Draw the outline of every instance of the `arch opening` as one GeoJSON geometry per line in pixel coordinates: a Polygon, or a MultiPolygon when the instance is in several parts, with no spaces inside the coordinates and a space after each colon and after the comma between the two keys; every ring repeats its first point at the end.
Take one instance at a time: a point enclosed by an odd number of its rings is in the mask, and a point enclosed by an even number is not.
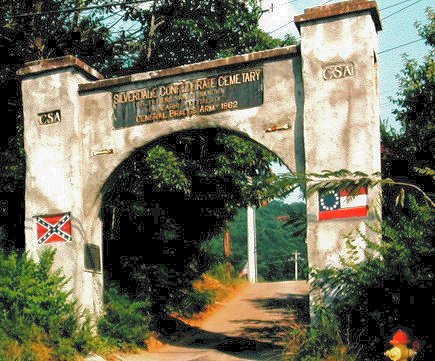
{"type": "MultiPolygon", "coordinates": [[[[258,143],[239,133],[220,128],[208,128],[183,131],[160,138],[136,150],[122,162],[106,181],[102,191],[103,199],[100,215],[103,221],[103,260],[106,284],[111,285],[114,281],[122,291],[134,298],[145,297],[151,299],[151,312],[157,321],[172,311],[197,311],[202,305],[188,298],[193,291],[193,281],[212,268],[230,262],[233,276],[237,276],[246,258],[246,235],[244,242],[240,236],[243,229],[234,230],[235,234],[232,253],[225,254],[222,232],[236,216],[247,212],[241,209],[248,204],[264,205],[271,200],[266,188],[266,180],[274,175],[279,164],[284,165],[276,155],[258,143]]],[[[284,272],[289,272],[287,279],[294,279],[294,262],[290,259],[292,252],[299,250],[300,279],[304,268],[301,260],[306,258],[305,239],[284,252],[286,258],[272,259],[274,255],[265,253],[276,240],[283,235],[281,217],[292,211],[284,202],[275,200],[258,210],[262,224],[260,228],[259,266],[260,280],[273,281],[268,275],[280,269],[281,280],[284,272]]],[[[306,222],[303,218],[305,211],[305,202],[299,202],[296,206],[303,224],[300,239],[305,237],[306,222]]],[[[283,251],[286,240],[281,239],[279,251],[283,251]]]]}

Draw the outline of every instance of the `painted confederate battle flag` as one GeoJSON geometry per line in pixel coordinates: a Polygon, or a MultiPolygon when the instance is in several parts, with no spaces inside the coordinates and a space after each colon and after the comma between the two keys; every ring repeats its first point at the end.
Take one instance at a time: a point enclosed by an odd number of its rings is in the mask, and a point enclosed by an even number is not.
{"type": "Polygon", "coordinates": [[[329,190],[319,192],[319,220],[325,220],[338,218],[359,217],[366,217],[368,213],[368,205],[367,188],[363,187],[358,190],[356,195],[349,196],[349,192],[346,190],[329,190]]]}
{"type": "Polygon", "coordinates": [[[61,214],[44,216],[39,216],[35,217],[36,223],[37,234],[37,238],[38,244],[49,243],[72,241],[71,232],[71,217],[69,213],[65,214],[61,214]]]}

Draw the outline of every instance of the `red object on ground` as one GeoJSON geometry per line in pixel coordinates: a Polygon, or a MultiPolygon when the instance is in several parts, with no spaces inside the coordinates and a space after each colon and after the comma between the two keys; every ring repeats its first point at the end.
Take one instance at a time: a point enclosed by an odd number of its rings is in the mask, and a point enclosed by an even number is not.
{"type": "Polygon", "coordinates": [[[406,332],[400,329],[393,335],[393,339],[390,342],[390,344],[395,345],[400,345],[398,344],[407,345],[410,341],[408,335],[406,332]]]}

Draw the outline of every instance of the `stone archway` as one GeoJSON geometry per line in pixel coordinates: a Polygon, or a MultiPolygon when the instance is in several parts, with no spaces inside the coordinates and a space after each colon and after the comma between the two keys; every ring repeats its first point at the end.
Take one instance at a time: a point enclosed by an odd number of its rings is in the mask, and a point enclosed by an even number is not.
{"type": "MultiPolygon", "coordinates": [[[[102,75],[78,59],[70,56],[27,63],[18,73],[22,78],[25,150],[27,155],[25,228],[26,248],[35,259],[47,245],[57,249],[56,263],[71,280],[70,286],[79,302],[97,315],[101,310],[102,294],[101,253],[102,227],[98,214],[101,203],[101,187],[116,167],[135,150],[162,136],[181,130],[220,127],[241,133],[271,150],[291,169],[301,172],[319,172],[326,168],[356,170],[371,174],[380,170],[379,100],[377,73],[377,31],[381,29],[376,3],[372,1],[356,0],[309,9],[295,19],[301,34],[301,45],[264,51],[157,71],[141,73],[105,80],[102,75]]],[[[372,209],[362,216],[321,221],[319,217],[319,199],[315,196],[307,200],[307,241],[310,266],[320,268],[335,264],[343,247],[343,236],[357,226],[374,218],[372,209]]],[[[368,200],[375,197],[374,191],[369,191],[368,200]]]]}
{"type": "MultiPolygon", "coordinates": [[[[103,226],[102,257],[105,280],[109,282],[109,289],[112,281],[124,292],[136,295],[145,291],[152,300],[153,312],[157,314],[168,304],[173,306],[181,304],[193,279],[199,277],[208,261],[217,257],[216,240],[210,241],[216,231],[224,229],[226,219],[235,213],[232,205],[245,203],[241,190],[232,177],[219,172],[219,158],[224,153],[230,157],[228,161],[236,159],[228,149],[242,141],[244,145],[258,149],[258,154],[268,153],[275,158],[270,151],[237,133],[219,128],[193,129],[172,133],[134,151],[111,175],[104,185],[101,215],[103,226]],[[167,163],[163,166],[166,180],[172,175],[183,184],[189,183],[189,193],[167,182],[154,178],[156,162],[145,161],[152,154],[158,154],[160,161],[164,158],[176,168],[173,174],[167,163]],[[156,272],[156,265],[162,265],[167,272],[156,272]],[[213,249],[212,256],[201,251],[213,249]],[[185,175],[181,179],[177,176],[180,169],[185,175]],[[229,138],[237,141],[228,144],[229,138]]],[[[255,245],[255,240],[246,246],[247,238],[240,245],[240,237],[235,232],[232,245],[235,269],[240,271],[245,264],[248,249],[250,244],[255,245]],[[243,257],[240,253],[240,247],[244,248],[243,257]]],[[[288,229],[282,230],[280,223],[273,220],[278,208],[285,208],[275,204],[269,208],[262,208],[259,213],[261,219],[268,217],[270,236],[275,239],[276,232],[281,231],[281,237],[287,238],[288,229]],[[268,209],[272,210],[270,214],[266,215],[268,209]]],[[[259,230],[259,267],[264,270],[265,263],[271,261],[263,243],[269,235],[262,226],[259,230]]],[[[292,252],[281,245],[274,252],[274,256],[292,252]]],[[[256,259],[255,255],[248,258],[248,264],[256,259]]],[[[274,258],[271,267],[279,266],[274,258]]],[[[298,242],[304,242],[306,237],[299,237],[298,242]]],[[[223,235],[218,239],[221,245],[223,235]]],[[[247,216],[243,208],[245,222],[247,216]]],[[[306,246],[302,253],[306,256],[306,246]]],[[[256,234],[252,230],[248,235],[256,234]]],[[[265,277],[266,271],[260,275],[265,277]]]]}

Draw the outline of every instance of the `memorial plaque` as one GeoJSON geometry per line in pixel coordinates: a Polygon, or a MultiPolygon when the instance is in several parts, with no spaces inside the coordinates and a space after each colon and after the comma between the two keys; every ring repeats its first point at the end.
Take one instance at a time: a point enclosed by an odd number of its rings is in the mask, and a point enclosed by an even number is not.
{"type": "Polygon", "coordinates": [[[113,93],[113,105],[115,118],[114,123],[114,128],[122,128],[131,126],[191,117],[197,115],[204,115],[233,110],[244,109],[263,105],[263,71],[260,67],[241,71],[235,71],[205,78],[191,79],[173,83],[168,83],[145,88],[139,88],[121,92],[113,93]]]}
{"type": "Polygon", "coordinates": [[[95,271],[97,272],[101,271],[100,249],[97,245],[89,244],[85,244],[84,247],[84,265],[87,270],[95,271]]]}

